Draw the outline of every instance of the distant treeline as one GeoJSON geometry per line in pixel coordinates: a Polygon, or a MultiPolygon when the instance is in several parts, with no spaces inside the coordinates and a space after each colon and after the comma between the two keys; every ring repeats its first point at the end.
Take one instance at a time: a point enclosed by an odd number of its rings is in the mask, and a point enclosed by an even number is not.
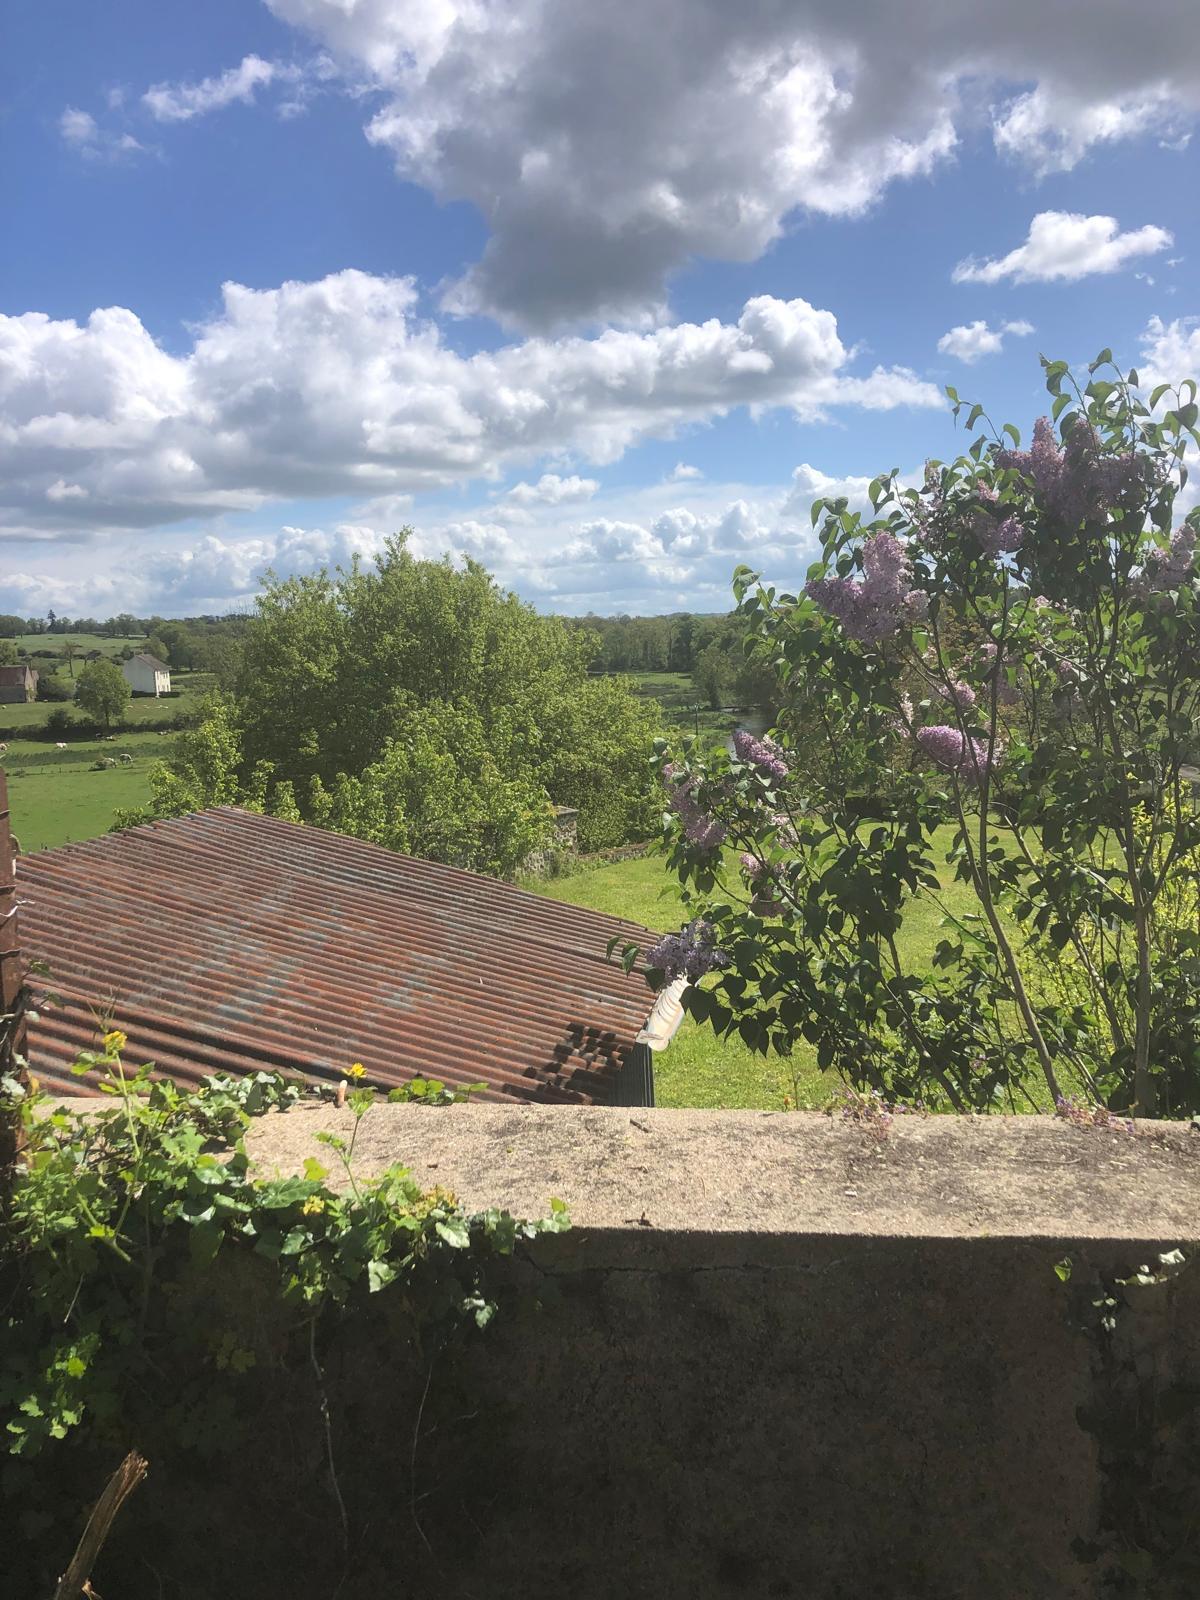
{"type": "Polygon", "coordinates": [[[591,615],[566,619],[569,626],[587,631],[599,641],[590,665],[594,671],[640,674],[670,672],[689,676],[701,701],[714,708],[733,703],[771,710],[775,687],[775,676],[745,655],[746,627],[735,614],[697,614],[682,612],[663,616],[635,617],[630,616],[602,617],[591,615]]]}

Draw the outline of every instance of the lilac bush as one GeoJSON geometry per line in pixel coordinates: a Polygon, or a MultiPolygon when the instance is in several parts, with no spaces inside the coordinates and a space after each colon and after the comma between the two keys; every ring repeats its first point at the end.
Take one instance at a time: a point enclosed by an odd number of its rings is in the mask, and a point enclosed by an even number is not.
{"type": "MultiPolygon", "coordinates": [[[[761,1050],[789,1050],[801,1039],[860,1091],[957,1108],[1084,1103],[1149,1115],[1200,1112],[1200,921],[1175,915],[1181,874],[1200,884],[1200,826],[1181,769],[1191,757],[1200,705],[1199,513],[1174,513],[1198,419],[1195,384],[1144,392],[1104,354],[1078,383],[1062,362],[1044,362],[1051,407],[1025,447],[1013,426],[996,432],[976,405],[965,423],[987,427],[954,462],[931,461],[917,486],[891,473],[871,483],[869,519],[839,500],[815,505],[824,552],[800,595],[776,594],[743,568],[734,578],[740,612],[754,632],[759,663],[777,673],[781,714],[770,739],[738,733],[732,757],[658,751],[668,763],[666,842],[695,920],[658,948],[659,973],[707,975],[685,1001],[697,1017],[761,1050]],[[915,965],[896,935],[916,896],[942,909],[944,931],[932,958],[915,965]],[[968,887],[976,909],[956,914],[940,898],[947,870],[968,887]],[[954,842],[948,858],[934,847],[948,823],[954,842]]],[[[948,390],[957,418],[967,407],[948,390]]]]}

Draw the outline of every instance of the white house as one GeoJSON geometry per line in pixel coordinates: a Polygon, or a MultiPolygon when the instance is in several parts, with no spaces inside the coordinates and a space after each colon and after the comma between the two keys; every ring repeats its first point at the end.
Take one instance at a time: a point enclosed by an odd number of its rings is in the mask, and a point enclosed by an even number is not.
{"type": "Polygon", "coordinates": [[[121,669],[134,694],[151,695],[157,696],[170,693],[171,685],[169,670],[165,663],[146,653],[138,653],[124,662],[121,669]]]}

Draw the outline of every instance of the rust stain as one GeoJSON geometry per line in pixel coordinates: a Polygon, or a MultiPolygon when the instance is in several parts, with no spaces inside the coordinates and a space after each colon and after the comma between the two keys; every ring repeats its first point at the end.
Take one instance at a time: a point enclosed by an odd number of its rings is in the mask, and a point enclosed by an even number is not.
{"type": "Polygon", "coordinates": [[[569,906],[482,876],[400,855],[367,843],[231,808],[218,808],[22,858],[22,938],[27,956],[49,970],[33,982],[40,1004],[27,1041],[32,1069],[53,1093],[88,1094],[94,1085],[69,1073],[79,1051],[96,1045],[101,1015],[128,1033],[127,1061],[153,1061],[160,1073],[187,1084],[208,1074],[272,1068],[331,1083],[355,1060],[364,1063],[367,1081],[385,1089],[422,1074],[453,1084],[485,1082],[489,1099],[606,1103],[652,1003],[643,975],[605,961],[605,944],[615,935],[646,947],[655,937],[636,924],[569,906]]]}

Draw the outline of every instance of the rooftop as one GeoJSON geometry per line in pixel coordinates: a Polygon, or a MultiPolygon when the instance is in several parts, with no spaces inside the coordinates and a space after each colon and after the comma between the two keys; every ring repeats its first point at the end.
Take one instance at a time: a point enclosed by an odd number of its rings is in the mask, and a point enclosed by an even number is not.
{"type": "Polygon", "coordinates": [[[635,924],[560,903],[489,878],[401,855],[354,839],[224,806],[20,858],[18,880],[21,944],[46,973],[33,980],[38,1016],[29,1025],[30,1067],[44,1083],[64,1093],[89,1093],[91,1082],[69,1073],[80,1050],[93,1048],[107,1025],[128,1034],[127,1060],[149,1061],[178,1082],[194,1082],[207,1073],[277,1069],[336,1084],[351,1062],[363,1062],[367,1081],[386,1088],[422,1074],[453,1084],[484,1082],[488,1099],[607,1103],[621,1099],[620,1078],[652,1008],[644,976],[605,959],[611,937],[647,945],[654,937],[635,924]]]}

